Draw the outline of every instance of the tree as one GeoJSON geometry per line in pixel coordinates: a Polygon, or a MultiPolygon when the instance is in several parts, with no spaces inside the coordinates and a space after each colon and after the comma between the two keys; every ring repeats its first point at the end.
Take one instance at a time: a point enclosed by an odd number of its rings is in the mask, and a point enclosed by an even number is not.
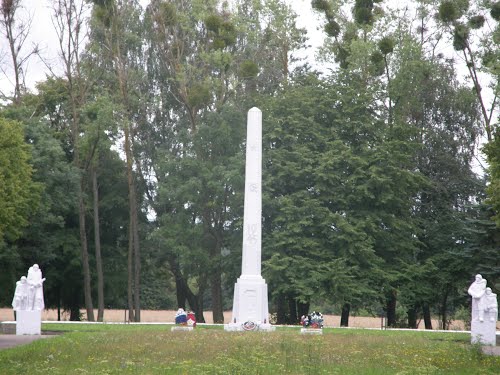
{"type": "Polygon", "coordinates": [[[135,162],[134,153],[134,140],[141,99],[139,94],[141,90],[139,86],[141,82],[141,59],[143,55],[140,25],[140,10],[134,1],[117,2],[113,1],[94,1],[92,30],[93,40],[89,52],[93,56],[102,55],[98,60],[103,70],[112,73],[112,77],[116,80],[117,86],[110,83],[110,93],[116,93],[115,98],[122,112],[121,125],[124,135],[124,147],[129,195],[129,229],[128,292],[129,320],[140,321],[140,297],[141,253],[139,233],[139,204],[134,167],[135,162]],[[134,86],[138,90],[131,90],[134,86]]]}
{"type": "MultiPolygon", "coordinates": [[[[343,324],[347,324],[350,306],[360,306],[381,293],[370,288],[373,283],[387,288],[400,271],[399,266],[415,246],[412,234],[415,225],[410,218],[412,199],[421,184],[421,178],[410,169],[412,153],[409,141],[387,127],[379,116],[370,90],[362,89],[364,83],[354,74],[340,72],[324,83],[307,76],[299,79],[295,86],[284,91],[266,107],[273,127],[266,136],[269,145],[265,186],[268,194],[266,212],[271,213],[266,218],[267,246],[273,249],[273,255],[265,264],[270,282],[276,288],[277,298],[283,300],[291,299],[307,305],[317,293],[323,292],[341,303],[344,313],[343,324]]],[[[297,319],[296,311],[288,310],[293,322],[297,319]]]]}
{"type": "Polygon", "coordinates": [[[15,241],[22,236],[23,230],[29,223],[31,218],[35,213],[39,202],[42,186],[33,180],[33,168],[31,164],[31,149],[25,141],[25,129],[19,122],[6,118],[1,114],[0,119],[0,266],[6,271],[2,273],[1,281],[6,287],[6,292],[11,291],[17,279],[16,270],[20,268],[20,253],[16,251],[15,241]]]}
{"type": "Polygon", "coordinates": [[[28,224],[28,217],[36,207],[39,198],[40,186],[32,181],[32,167],[30,163],[30,150],[28,145],[24,141],[24,130],[22,125],[15,121],[0,117],[0,147],[0,163],[1,167],[0,172],[1,179],[0,192],[0,244],[5,240],[13,241],[20,236],[22,228],[28,224]]]}
{"type": "Polygon", "coordinates": [[[468,70],[481,111],[483,125],[488,141],[492,141],[494,133],[494,112],[497,105],[498,95],[498,58],[500,53],[497,41],[500,30],[498,23],[495,30],[491,25],[488,30],[484,31],[483,26],[492,22],[486,18],[489,9],[492,19],[498,22],[499,18],[494,6],[498,7],[498,3],[473,1],[473,7],[470,0],[452,1],[444,0],[438,5],[437,16],[443,27],[451,34],[453,48],[461,54],[468,70]],[[490,101],[485,95],[480,73],[487,73],[493,79],[489,85],[493,95],[490,101]]]}
{"type": "MultiPolygon", "coordinates": [[[[84,2],[73,0],[59,0],[54,6],[54,23],[58,36],[61,59],[64,67],[65,85],[68,95],[70,110],[70,130],[72,146],[73,161],[76,167],[81,170],[80,188],[77,195],[79,206],[79,222],[82,263],[84,278],[84,294],[88,321],[95,321],[91,290],[91,275],[89,261],[85,202],[84,197],[85,191],[85,174],[89,167],[92,156],[92,149],[86,154],[82,154],[80,143],[83,131],[81,120],[81,112],[87,101],[87,96],[94,82],[92,74],[86,75],[84,64],[81,60],[82,47],[87,37],[85,30],[85,18],[89,6],[84,2]]],[[[103,304],[99,308],[99,317],[102,321],[103,304]]],[[[103,292],[101,288],[98,295],[102,297],[103,292]]],[[[102,279],[101,272],[98,279],[102,279]]]]}
{"type": "MultiPolygon", "coordinates": [[[[10,57],[12,61],[12,66],[14,77],[14,89],[13,102],[18,105],[21,100],[21,96],[24,90],[26,73],[28,63],[31,56],[38,53],[38,46],[35,44],[25,53],[25,44],[29,35],[32,21],[32,15],[25,21],[21,20],[20,12],[22,9],[21,0],[2,0],[0,4],[1,17],[0,24],[2,28],[3,34],[6,38],[8,42],[10,57]]],[[[7,76],[8,75],[5,69],[1,68],[2,72],[7,76]]],[[[1,92],[2,96],[6,98],[6,93],[1,92]]]]}

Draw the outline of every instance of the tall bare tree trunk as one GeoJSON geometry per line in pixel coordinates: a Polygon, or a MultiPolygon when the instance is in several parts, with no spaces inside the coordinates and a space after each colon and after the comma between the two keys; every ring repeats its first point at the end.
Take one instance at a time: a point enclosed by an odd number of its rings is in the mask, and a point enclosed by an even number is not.
{"type": "Polygon", "coordinates": [[[134,294],[135,316],[135,321],[140,323],[141,319],[140,294],[140,282],[141,262],[140,255],[139,238],[138,221],[137,206],[135,182],[133,186],[134,202],[133,209],[133,213],[134,253],[134,294]]]}
{"type": "Polygon", "coordinates": [[[89,263],[88,247],[86,233],[85,206],[83,196],[83,175],[80,181],[80,187],[78,195],[79,203],[79,220],[80,238],[81,246],[82,264],[84,276],[84,292],[85,304],[87,315],[87,321],[95,321],[93,307],[91,291],[91,279],[89,263]]]}
{"type": "Polygon", "coordinates": [[[103,321],[104,309],[104,281],[102,265],[101,248],[100,233],[99,210],[99,196],[97,180],[97,173],[95,168],[93,167],[91,171],[92,177],[93,199],[94,223],[94,229],[95,251],[96,260],[97,282],[98,308],[98,315],[97,319],[100,323],[103,321]]]}
{"type": "MultiPolygon", "coordinates": [[[[86,94],[93,83],[91,79],[83,79],[82,65],[80,63],[80,47],[85,36],[83,35],[84,29],[83,24],[87,7],[87,3],[73,0],[64,0],[53,3],[53,16],[55,30],[59,40],[60,55],[64,66],[64,71],[67,81],[67,91],[70,98],[71,110],[71,135],[73,143],[73,164],[81,172],[78,194],[80,242],[84,280],[84,295],[88,321],[95,321],[94,315],[91,290],[91,279],[86,228],[86,214],[84,198],[85,185],[85,174],[88,170],[89,158],[81,157],[79,143],[82,131],[80,127],[80,112],[86,101],[86,94]]],[[[76,319],[79,314],[79,306],[72,305],[71,319],[76,319]]]]}
{"type": "Polygon", "coordinates": [[[129,275],[128,279],[129,309],[130,319],[139,322],[140,320],[140,271],[141,267],[139,242],[138,223],[136,189],[133,171],[133,159],[130,125],[126,124],[124,128],[125,140],[125,149],[127,169],[127,177],[129,196],[129,244],[128,267],[129,275]],[[130,314],[133,306],[134,313],[130,314]],[[133,295],[133,304],[132,302],[133,295]]]}
{"type": "Polygon", "coordinates": [[[15,105],[19,104],[20,100],[21,93],[20,86],[21,88],[20,79],[20,68],[18,58],[18,52],[19,50],[16,45],[16,37],[13,32],[15,20],[14,16],[18,6],[12,4],[14,3],[10,1],[11,7],[7,8],[8,1],[2,1],[2,13],[4,18],[4,22],[5,32],[8,42],[11,55],[14,73],[14,96],[13,101],[15,105]]]}
{"type": "MultiPolygon", "coordinates": [[[[14,76],[14,88],[13,105],[20,105],[22,91],[30,57],[38,52],[38,45],[33,45],[27,53],[22,53],[23,47],[28,38],[31,28],[33,17],[31,16],[26,20],[16,16],[16,11],[22,7],[21,1],[11,0],[0,0],[0,35],[6,38],[9,46],[10,54],[14,76]]],[[[4,70],[3,73],[7,76],[4,70]]]]}
{"type": "Polygon", "coordinates": [[[129,233],[128,252],[127,283],[127,301],[128,305],[129,321],[135,321],[134,314],[133,290],[133,232],[132,228],[133,224],[129,217],[129,233]]]}

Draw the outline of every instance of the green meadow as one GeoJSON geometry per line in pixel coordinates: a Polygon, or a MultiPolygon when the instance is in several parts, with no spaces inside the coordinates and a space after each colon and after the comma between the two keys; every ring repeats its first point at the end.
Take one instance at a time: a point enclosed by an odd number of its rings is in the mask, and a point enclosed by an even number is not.
{"type": "Polygon", "coordinates": [[[198,327],[194,332],[171,332],[169,325],[61,325],[51,324],[42,326],[44,330],[64,332],[51,338],[40,340],[28,345],[0,351],[0,374],[401,374],[500,374],[500,358],[482,354],[480,348],[469,343],[470,335],[462,333],[440,333],[430,332],[324,329],[324,335],[299,335],[299,328],[280,329],[271,333],[247,332],[240,333],[224,332],[221,327],[198,327]]]}

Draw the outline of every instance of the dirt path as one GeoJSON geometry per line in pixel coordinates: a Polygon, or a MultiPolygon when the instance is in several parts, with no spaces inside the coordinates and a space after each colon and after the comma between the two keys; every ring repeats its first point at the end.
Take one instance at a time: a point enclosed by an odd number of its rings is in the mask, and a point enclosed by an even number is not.
{"type": "Polygon", "coordinates": [[[11,348],[16,346],[28,344],[34,341],[47,338],[54,337],[54,335],[41,335],[23,336],[0,334],[0,350],[5,349],[11,348]]]}

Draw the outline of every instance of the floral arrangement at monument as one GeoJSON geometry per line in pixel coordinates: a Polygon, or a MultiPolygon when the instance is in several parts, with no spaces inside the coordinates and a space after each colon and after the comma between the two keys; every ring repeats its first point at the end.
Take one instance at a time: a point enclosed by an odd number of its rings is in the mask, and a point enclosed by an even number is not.
{"type": "Polygon", "coordinates": [[[313,311],[313,312],[307,315],[306,317],[304,314],[301,318],[301,323],[304,328],[314,328],[319,329],[323,328],[323,316],[321,312],[319,312],[313,311]]]}
{"type": "Polygon", "coordinates": [[[192,327],[196,327],[196,322],[195,313],[190,311],[186,312],[183,308],[179,308],[175,316],[175,323],[176,325],[192,327]]]}
{"type": "Polygon", "coordinates": [[[187,315],[184,309],[183,308],[179,308],[175,316],[175,324],[178,325],[187,325],[187,315]]]}

